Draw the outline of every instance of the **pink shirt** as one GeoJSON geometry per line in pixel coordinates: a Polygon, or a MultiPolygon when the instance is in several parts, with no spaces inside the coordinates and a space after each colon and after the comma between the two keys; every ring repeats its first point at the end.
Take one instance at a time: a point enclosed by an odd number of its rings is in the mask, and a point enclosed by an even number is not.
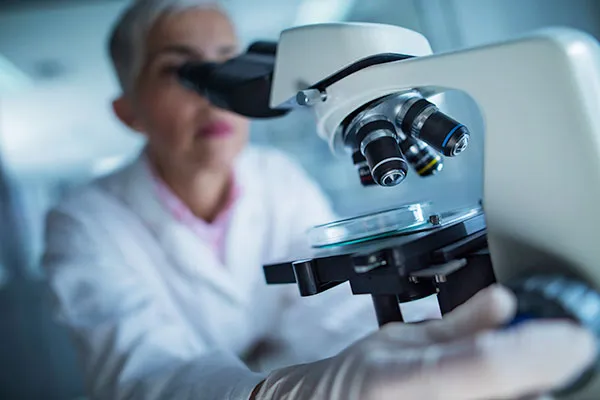
{"type": "Polygon", "coordinates": [[[239,185],[234,181],[232,189],[225,205],[213,222],[209,223],[194,215],[190,209],[168,186],[153,170],[152,173],[154,185],[160,200],[174,218],[192,231],[213,250],[221,262],[225,263],[225,245],[229,222],[234,206],[239,198],[241,193],[239,185]]]}

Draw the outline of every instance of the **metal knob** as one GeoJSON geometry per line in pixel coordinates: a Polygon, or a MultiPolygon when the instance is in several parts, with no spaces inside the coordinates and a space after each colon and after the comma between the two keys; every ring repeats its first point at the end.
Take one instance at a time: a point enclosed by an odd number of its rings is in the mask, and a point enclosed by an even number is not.
{"type": "Polygon", "coordinates": [[[326,93],[320,91],[316,89],[309,89],[298,92],[296,96],[296,101],[298,105],[306,107],[313,106],[318,103],[326,101],[326,93]]]}
{"type": "MultiPolygon", "coordinates": [[[[588,329],[600,339],[600,294],[583,282],[557,275],[534,275],[509,285],[518,299],[517,315],[511,325],[515,325],[530,319],[547,318],[569,319],[588,329]]],[[[596,374],[600,365],[600,354],[597,354],[598,360],[595,365],[567,387],[560,390],[556,395],[564,395],[576,392],[586,387],[596,374]]]]}

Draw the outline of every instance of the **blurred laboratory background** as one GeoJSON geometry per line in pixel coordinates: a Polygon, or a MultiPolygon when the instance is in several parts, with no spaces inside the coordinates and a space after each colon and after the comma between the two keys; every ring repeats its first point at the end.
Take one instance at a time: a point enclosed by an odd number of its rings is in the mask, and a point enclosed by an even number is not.
{"type": "MultiPolygon", "coordinates": [[[[44,287],[44,276],[39,267],[45,213],[66,190],[121,167],[135,156],[143,144],[141,137],[125,129],[111,113],[110,102],[117,93],[117,84],[110,68],[106,50],[106,40],[111,24],[128,1],[118,0],[0,0],[0,399],[75,399],[84,396],[80,369],[68,334],[53,322],[50,307],[51,300],[44,287]]],[[[600,0],[229,0],[224,3],[232,14],[244,44],[259,39],[276,40],[280,31],[291,26],[327,21],[355,21],[384,23],[403,26],[423,33],[431,42],[434,52],[445,52],[505,39],[548,26],[569,26],[600,38],[600,0]]],[[[317,138],[311,116],[301,113],[276,120],[254,122],[251,138],[253,142],[276,147],[291,153],[324,188],[341,216],[351,216],[414,201],[432,201],[446,209],[476,204],[482,192],[482,147],[485,139],[484,122],[475,104],[462,94],[454,93],[447,97],[446,111],[471,128],[473,144],[461,157],[446,161],[444,170],[434,178],[423,179],[411,174],[404,183],[393,189],[362,188],[350,159],[333,157],[326,143],[317,138]]],[[[498,60],[499,65],[511,60],[498,60]]]]}

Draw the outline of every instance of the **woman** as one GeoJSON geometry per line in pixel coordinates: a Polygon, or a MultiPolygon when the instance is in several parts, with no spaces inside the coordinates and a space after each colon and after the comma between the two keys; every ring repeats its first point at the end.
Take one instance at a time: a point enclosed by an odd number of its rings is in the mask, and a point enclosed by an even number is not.
{"type": "MultiPolygon", "coordinates": [[[[443,332],[470,336],[505,322],[514,311],[514,299],[499,287],[488,290],[448,320],[416,327],[396,327],[378,332],[344,351],[340,351],[376,328],[371,303],[361,296],[352,296],[345,286],[310,299],[299,300],[295,288],[265,286],[260,265],[267,261],[284,257],[302,245],[306,228],[333,219],[330,207],[319,189],[294,162],[272,150],[247,147],[248,121],[218,108],[178,83],[175,71],[187,61],[223,61],[235,55],[239,47],[231,23],[218,6],[198,0],[141,0],[134,3],[117,23],[110,42],[111,55],[124,94],[114,102],[114,111],[123,123],[147,137],[147,147],[134,164],[69,196],[48,216],[47,249],[44,262],[56,299],[61,320],[70,327],[79,344],[91,395],[99,399],[139,398],[266,399],[283,397],[292,399],[357,397],[395,398],[401,393],[417,396],[430,390],[426,380],[418,384],[405,377],[406,386],[399,389],[397,382],[414,358],[408,349],[382,370],[381,358],[365,357],[373,350],[392,345],[391,352],[414,345],[417,338],[451,341],[443,332]],[[276,370],[267,375],[252,372],[239,359],[251,360],[260,372],[302,361],[309,364],[276,370]],[[264,341],[278,345],[274,358],[252,356],[264,341]]],[[[581,354],[594,346],[588,334],[563,325],[544,329],[559,338],[554,347],[561,349],[567,333],[582,342],[574,359],[547,373],[553,381],[522,373],[516,383],[488,384],[480,396],[526,392],[565,382],[591,361],[581,354]]],[[[548,366],[563,353],[541,352],[526,339],[519,345],[505,339],[520,357],[542,354],[548,366]]],[[[463,368],[472,368],[480,359],[471,356],[461,360],[463,368]]],[[[425,356],[433,342],[419,340],[425,356]]],[[[540,329],[529,327],[523,331],[529,336],[540,329]]],[[[433,370],[424,376],[438,379],[433,370]]]]}

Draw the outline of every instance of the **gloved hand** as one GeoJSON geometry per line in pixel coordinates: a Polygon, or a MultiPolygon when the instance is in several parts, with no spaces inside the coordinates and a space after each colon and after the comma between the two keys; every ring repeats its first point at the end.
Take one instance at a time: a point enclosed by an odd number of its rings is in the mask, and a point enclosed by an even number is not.
{"type": "Polygon", "coordinates": [[[277,370],[269,375],[255,395],[254,400],[284,399],[289,400],[395,400],[402,399],[455,400],[480,400],[516,398],[544,392],[564,386],[574,380],[596,359],[596,343],[592,334],[566,321],[530,321],[507,329],[500,328],[515,316],[516,300],[513,294],[500,286],[493,286],[482,291],[443,319],[416,324],[389,324],[377,332],[351,346],[337,356],[317,362],[277,370]]]}

